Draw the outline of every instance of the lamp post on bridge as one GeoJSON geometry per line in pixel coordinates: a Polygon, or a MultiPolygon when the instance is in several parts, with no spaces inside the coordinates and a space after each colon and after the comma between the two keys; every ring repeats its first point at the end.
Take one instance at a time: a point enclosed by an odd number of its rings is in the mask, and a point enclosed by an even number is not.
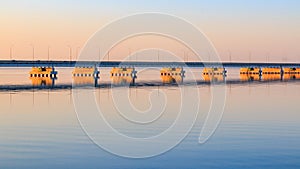
{"type": "Polygon", "coordinates": [[[229,61],[231,64],[232,60],[232,54],[230,50],[228,50],[229,56],[229,61]]]}
{"type": "Polygon", "coordinates": [[[190,51],[184,51],[186,50],[183,51],[184,57],[184,61],[187,62],[189,61],[189,55],[190,53],[194,54],[190,51]]]}
{"type": "Polygon", "coordinates": [[[157,51],[157,55],[158,63],[160,60],[160,54],[158,49],[157,51]]]}
{"type": "Polygon", "coordinates": [[[75,61],[77,59],[78,61],[79,55],[79,50],[80,52],[79,48],[80,49],[79,45],[76,49],[76,56],[75,61]]]}
{"type": "Polygon", "coordinates": [[[267,52],[266,57],[266,63],[269,63],[269,54],[270,56],[269,52],[267,52]]]}
{"type": "Polygon", "coordinates": [[[50,46],[48,45],[47,58],[49,62],[50,56],[50,46]]]}
{"type": "Polygon", "coordinates": [[[32,48],[32,58],[34,62],[35,59],[35,48],[33,44],[30,44],[30,45],[32,48]]]}
{"type": "Polygon", "coordinates": [[[13,49],[14,45],[12,44],[10,47],[10,60],[12,60],[13,56],[13,49]]]}
{"type": "Polygon", "coordinates": [[[187,63],[189,60],[189,53],[188,51],[186,55],[187,57],[187,63]]]}
{"type": "Polygon", "coordinates": [[[249,52],[249,65],[251,62],[252,56],[252,52],[250,50],[249,52]]]}
{"type": "Polygon", "coordinates": [[[69,60],[71,63],[72,59],[72,49],[70,45],[66,46],[69,48],[69,60]]]}
{"type": "Polygon", "coordinates": [[[131,57],[131,48],[128,48],[128,58],[129,60],[133,60],[131,57]]]}
{"type": "Polygon", "coordinates": [[[107,56],[108,56],[108,60],[109,62],[110,52],[109,50],[107,56]]]}
{"type": "Polygon", "coordinates": [[[101,50],[102,49],[98,48],[98,55],[99,63],[101,60],[101,50]]]}

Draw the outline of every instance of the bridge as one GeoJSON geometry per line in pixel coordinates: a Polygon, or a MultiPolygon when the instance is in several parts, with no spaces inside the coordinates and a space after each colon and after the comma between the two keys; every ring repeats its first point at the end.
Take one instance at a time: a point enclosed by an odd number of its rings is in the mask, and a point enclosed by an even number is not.
{"type": "Polygon", "coordinates": [[[196,85],[210,84],[212,82],[216,83],[237,84],[245,83],[254,81],[263,83],[273,81],[291,81],[300,80],[300,63],[285,63],[239,62],[157,62],[135,61],[101,61],[48,61],[4,60],[0,60],[0,67],[33,67],[29,73],[30,80],[32,81],[32,85],[19,86],[9,85],[0,86],[0,90],[8,90],[42,88],[60,89],[92,85],[95,87],[110,87],[112,85],[116,86],[120,85],[139,86],[139,85],[143,86],[148,85],[153,86],[157,86],[169,84],[185,84],[183,85],[195,84],[184,80],[185,76],[185,69],[190,68],[203,68],[202,73],[203,80],[197,82],[196,85]],[[162,82],[152,83],[136,83],[135,79],[137,78],[137,67],[156,67],[160,68],[160,73],[159,73],[162,82]],[[55,85],[55,81],[59,73],[54,69],[58,67],[74,67],[72,74],[73,84],[55,85]],[[109,84],[98,84],[100,72],[101,67],[112,67],[110,74],[111,83],[109,84]],[[233,80],[227,79],[227,68],[231,67],[240,68],[240,80],[233,80]]]}
{"type": "Polygon", "coordinates": [[[193,61],[187,62],[170,62],[136,61],[98,61],[50,61],[38,60],[34,61],[30,60],[0,60],[0,67],[65,67],[86,66],[109,67],[117,67],[121,65],[123,66],[140,67],[195,67],[199,68],[204,67],[212,67],[216,66],[221,67],[219,66],[225,67],[300,67],[300,63],[295,63],[289,62],[291,63],[268,62],[269,63],[263,62],[191,62],[193,61]]]}

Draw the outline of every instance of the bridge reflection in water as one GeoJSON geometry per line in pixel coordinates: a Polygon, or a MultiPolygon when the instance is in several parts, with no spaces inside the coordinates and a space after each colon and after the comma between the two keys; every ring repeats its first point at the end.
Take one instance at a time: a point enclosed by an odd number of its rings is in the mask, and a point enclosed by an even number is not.
{"type": "Polygon", "coordinates": [[[285,74],[284,73],[283,78],[285,81],[292,80],[300,79],[300,74],[285,74]]]}
{"type": "Polygon", "coordinates": [[[39,86],[52,87],[56,84],[55,83],[56,78],[46,77],[30,77],[31,83],[32,81],[32,86],[39,86]]]}
{"type": "Polygon", "coordinates": [[[98,84],[98,79],[99,79],[98,77],[88,76],[73,76],[73,84],[71,85],[76,86],[95,86],[95,88],[98,84]]]}
{"type": "Polygon", "coordinates": [[[213,76],[205,75],[202,80],[192,81],[182,79],[184,78],[179,76],[175,78],[171,77],[159,76],[161,77],[160,81],[153,81],[149,82],[141,81],[137,82],[131,77],[110,77],[112,82],[100,82],[99,78],[89,77],[73,77],[73,83],[60,83],[56,84],[55,79],[38,77],[31,77],[30,79],[32,83],[31,85],[24,84],[16,85],[0,85],[0,90],[20,90],[43,89],[66,89],[91,87],[100,88],[108,88],[122,86],[146,87],[157,86],[166,86],[164,85],[178,86],[178,84],[185,86],[189,86],[194,85],[199,86],[203,85],[204,86],[214,84],[224,84],[237,85],[252,84],[277,83],[281,83],[286,82],[291,83],[296,82],[300,82],[300,75],[283,75],[283,77],[271,75],[262,75],[261,77],[258,75],[242,75],[237,79],[228,79],[224,76],[216,75],[213,76]]]}
{"type": "Polygon", "coordinates": [[[114,85],[134,85],[135,83],[135,81],[136,77],[126,76],[112,76],[110,77],[111,79],[111,84],[114,85]]]}
{"type": "Polygon", "coordinates": [[[203,74],[202,76],[204,81],[207,82],[224,82],[225,84],[225,80],[226,76],[224,75],[220,75],[222,74],[215,75],[203,74]]]}
{"type": "Polygon", "coordinates": [[[243,81],[260,81],[261,79],[261,75],[257,74],[240,74],[240,80],[243,81]]]}
{"type": "Polygon", "coordinates": [[[255,74],[240,74],[240,80],[243,81],[280,81],[278,80],[284,81],[295,80],[300,79],[300,74],[261,74],[263,75],[255,74]]]}
{"type": "Polygon", "coordinates": [[[72,78],[73,82],[72,85],[75,86],[96,86],[98,85],[99,73],[100,73],[96,67],[88,66],[90,67],[75,67],[73,71],[72,72],[72,78]]]}

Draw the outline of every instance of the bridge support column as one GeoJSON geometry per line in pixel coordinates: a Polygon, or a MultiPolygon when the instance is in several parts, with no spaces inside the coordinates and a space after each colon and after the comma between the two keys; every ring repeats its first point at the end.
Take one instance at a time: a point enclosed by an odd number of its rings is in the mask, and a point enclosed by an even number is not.
{"type": "Polygon", "coordinates": [[[281,81],[283,81],[284,71],[282,66],[280,66],[280,74],[281,78],[280,76],[281,81]]]}

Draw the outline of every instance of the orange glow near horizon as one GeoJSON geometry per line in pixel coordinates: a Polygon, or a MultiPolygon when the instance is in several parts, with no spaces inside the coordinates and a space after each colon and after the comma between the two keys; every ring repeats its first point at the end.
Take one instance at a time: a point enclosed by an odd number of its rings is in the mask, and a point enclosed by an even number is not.
{"type": "MultiPolygon", "coordinates": [[[[0,18],[0,60],[15,59],[32,59],[32,43],[35,48],[35,58],[41,60],[47,59],[48,55],[48,46],[50,46],[50,58],[54,60],[68,60],[69,56],[69,50],[68,46],[72,46],[72,57],[74,59],[89,38],[98,30],[103,26],[118,18],[135,13],[152,11],[158,7],[160,2],[147,3],[149,7],[140,3],[132,4],[133,7],[123,6],[125,2],[114,3],[104,2],[92,2],[78,1],[71,3],[66,1],[58,2],[37,2],[32,0],[24,2],[6,2],[0,8],[1,13],[0,18]]],[[[229,4],[212,4],[208,2],[202,2],[193,1],[184,3],[182,2],[175,2],[164,9],[157,8],[163,12],[184,18],[196,26],[205,33],[215,46],[220,55],[222,60],[228,61],[230,52],[232,56],[232,60],[239,61],[267,61],[266,57],[269,56],[270,60],[276,62],[287,61],[300,61],[300,49],[298,45],[300,41],[299,14],[296,10],[294,2],[286,2],[283,4],[259,4],[255,5],[255,2],[250,2],[249,9],[245,9],[244,5],[237,2],[237,8],[233,10],[229,4]],[[193,8],[197,5],[207,7],[206,10],[195,9],[193,8]],[[182,4],[186,6],[186,11],[179,8],[182,4]],[[216,8],[218,12],[213,11],[216,8]],[[254,11],[246,11],[250,9],[254,11]]],[[[129,48],[138,49],[138,44],[145,44],[145,41],[132,44],[129,48]]],[[[128,52],[127,50],[116,52],[121,56],[126,56],[128,52]]]]}

